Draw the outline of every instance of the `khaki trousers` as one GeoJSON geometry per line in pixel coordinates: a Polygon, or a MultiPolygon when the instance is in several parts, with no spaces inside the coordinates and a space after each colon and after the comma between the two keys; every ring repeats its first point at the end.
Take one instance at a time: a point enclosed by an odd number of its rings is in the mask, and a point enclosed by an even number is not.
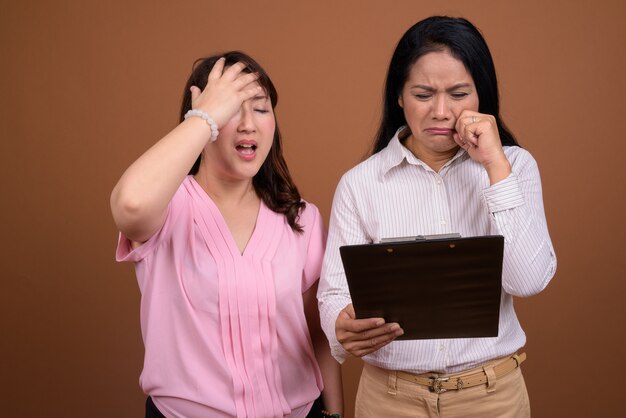
{"type": "Polygon", "coordinates": [[[387,417],[400,418],[436,418],[526,418],[530,417],[530,406],[525,383],[519,367],[492,383],[488,389],[486,384],[458,390],[453,390],[438,394],[430,391],[428,387],[397,378],[395,372],[365,364],[362,373],[356,398],[355,418],[383,418],[387,417]]]}

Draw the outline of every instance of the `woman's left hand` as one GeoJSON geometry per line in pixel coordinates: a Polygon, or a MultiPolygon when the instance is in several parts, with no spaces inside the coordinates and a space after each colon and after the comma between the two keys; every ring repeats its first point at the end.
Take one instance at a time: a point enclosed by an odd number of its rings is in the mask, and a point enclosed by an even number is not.
{"type": "Polygon", "coordinates": [[[492,115],[483,114],[469,110],[463,110],[457,120],[455,128],[456,132],[453,136],[456,143],[467,152],[472,159],[482,165],[486,169],[492,184],[504,179],[511,173],[511,166],[504,153],[498,131],[496,120],[492,115]]]}

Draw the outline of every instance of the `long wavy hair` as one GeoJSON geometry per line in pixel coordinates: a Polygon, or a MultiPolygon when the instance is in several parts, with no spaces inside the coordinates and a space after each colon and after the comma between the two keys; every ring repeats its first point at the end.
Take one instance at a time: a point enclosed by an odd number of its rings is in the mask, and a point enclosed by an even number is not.
{"type": "Polygon", "coordinates": [[[403,110],[397,102],[413,64],[422,56],[431,52],[447,50],[456,58],[462,62],[474,81],[479,99],[479,112],[495,116],[502,145],[519,145],[511,132],[505,125],[500,115],[498,86],[494,63],[486,42],[477,28],[466,19],[443,16],[432,16],[417,23],[407,30],[398,43],[389,65],[384,91],[383,112],[379,129],[374,140],[372,154],[376,153],[386,147],[398,129],[407,124],[403,110]]]}
{"type": "MultiPolygon", "coordinates": [[[[302,228],[297,222],[301,211],[305,206],[299,192],[292,179],[282,152],[281,136],[275,115],[276,122],[272,145],[269,153],[258,172],[253,178],[253,186],[256,192],[266,205],[274,212],[284,214],[289,225],[295,232],[302,232],[302,228]]],[[[180,122],[184,121],[184,116],[192,107],[192,101],[190,87],[195,85],[202,90],[206,87],[208,75],[219,58],[225,57],[225,67],[240,62],[246,65],[244,72],[259,74],[258,82],[270,99],[272,108],[274,110],[278,102],[278,94],[271,80],[265,71],[256,61],[246,54],[239,51],[231,51],[226,53],[199,59],[194,63],[192,72],[185,86],[180,113],[180,122]]],[[[194,175],[198,172],[202,158],[200,154],[188,174],[194,175]]]]}

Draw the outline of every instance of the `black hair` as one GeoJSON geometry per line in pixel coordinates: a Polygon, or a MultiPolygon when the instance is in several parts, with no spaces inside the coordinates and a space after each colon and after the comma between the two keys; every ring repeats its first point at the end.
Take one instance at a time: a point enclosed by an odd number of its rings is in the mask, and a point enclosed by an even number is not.
{"type": "Polygon", "coordinates": [[[495,116],[502,145],[518,145],[516,139],[504,123],[500,115],[498,86],[494,63],[485,40],[477,28],[466,19],[443,16],[432,16],[413,25],[400,39],[390,62],[384,89],[383,110],[380,126],[374,141],[373,154],[385,148],[397,130],[402,126],[407,124],[403,110],[397,102],[413,64],[422,56],[431,52],[448,50],[454,57],[462,62],[473,79],[479,99],[479,112],[495,116]]]}

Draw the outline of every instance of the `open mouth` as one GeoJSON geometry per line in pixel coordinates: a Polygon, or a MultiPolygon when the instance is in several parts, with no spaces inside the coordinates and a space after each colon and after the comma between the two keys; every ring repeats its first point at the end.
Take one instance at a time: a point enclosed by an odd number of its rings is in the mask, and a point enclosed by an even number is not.
{"type": "Polygon", "coordinates": [[[256,150],[257,146],[253,144],[243,143],[244,144],[239,144],[235,147],[239,153],[243,155],[254,155],[254,154],[256,150]]]}

